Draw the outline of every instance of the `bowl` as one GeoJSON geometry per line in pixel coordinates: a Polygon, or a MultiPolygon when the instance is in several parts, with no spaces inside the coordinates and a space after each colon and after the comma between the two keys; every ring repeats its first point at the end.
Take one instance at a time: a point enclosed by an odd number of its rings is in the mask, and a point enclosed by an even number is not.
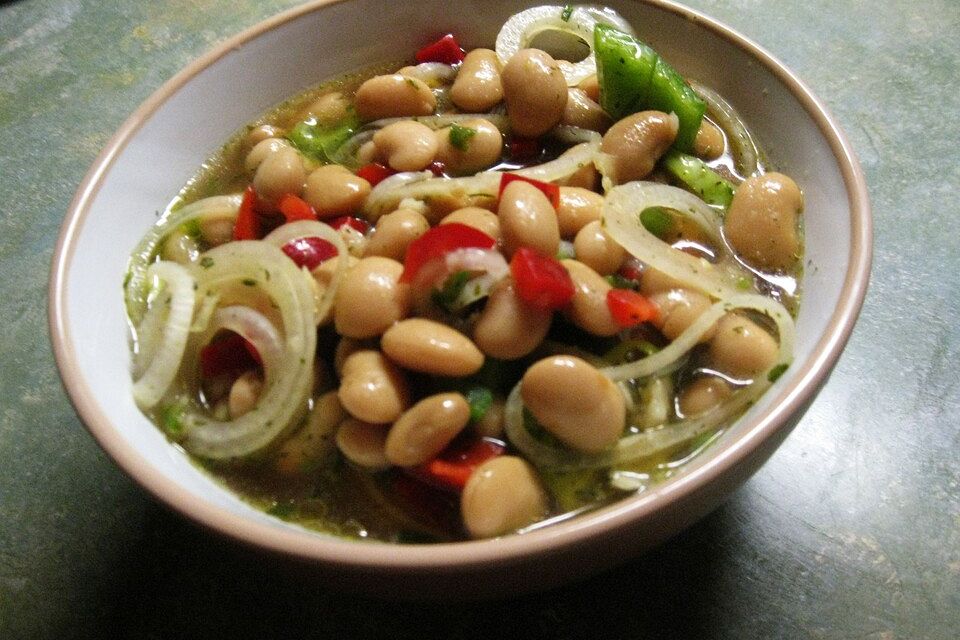
{"type": "Polygon", "coordinates": [[[372,0],[315,1],[273,17],[232,38],[188,66],[159,89],[123,124],[89,170],[68,211],[55,252],[49,292],[50,331],[62,380],[79,416],[115,463],[157,499],[188,518],[240,542],[299,561],[349,587],[378,594],[475,597],[544,588],[582,577],[641,553],[702,518],[755,472],[790,432],[827,379],[855,323],[867,286],[871,253],[871,221],[864,179],[849,143],[823,105],[797,77],[755,43],[705,15],[666,1],[610,2],[648,42],[688,76],[705,81],[735,106],[768,150],[774,165],[795,178],[805,191],[806,254],[794,365],[716,444],[664,484],[594,512],[524,534],[497,539],[430,545],[401,545],[349,541],[301,529],[253,509],[201,472],[136,408],[131,395],[126,319],[119,286],[130,251],[164,207],[207,157],[236,130],[276,103],[326,78],[393,58],[447,31],[456,32],[465,46],[491,46],[503,21],[522,7],[506,0],[475,0],[459,3],[454,13],[445,0],[390,4],[372,0]]]}

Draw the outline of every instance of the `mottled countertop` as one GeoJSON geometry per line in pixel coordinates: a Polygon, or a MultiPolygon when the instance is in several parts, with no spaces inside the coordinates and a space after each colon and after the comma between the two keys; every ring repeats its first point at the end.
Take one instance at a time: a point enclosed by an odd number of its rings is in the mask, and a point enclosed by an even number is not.
{"type": "Polygon", "coordinates": [[[751,37],[796,71],[833,111],[861,158],[873,204],[876,248],[871,287],[858,326],[832,377],[793,434],[765,467],[719,510],[663,547],[607,573],[546,593],[484,604],[399,604],[346,596],[302,575],[294,576],[167,511],[119,471],[83,428],[62,390],[51,354],[46,327],[46,288],[54,242],[73,192],[103,144],[134,108],[183,65],[218,42],[297,0],[156,0],[151,2],[84,0],[0,1],[0,423],[0,639],[187,637],[231,631],[234,637],[442,638],[558,638],[603,637],[941,639],[960,635],[960,217],[957,195],[960,190],[960,4],[954,0],[861,2],[856,0],[692,0],[687,2],[751,37]]]}

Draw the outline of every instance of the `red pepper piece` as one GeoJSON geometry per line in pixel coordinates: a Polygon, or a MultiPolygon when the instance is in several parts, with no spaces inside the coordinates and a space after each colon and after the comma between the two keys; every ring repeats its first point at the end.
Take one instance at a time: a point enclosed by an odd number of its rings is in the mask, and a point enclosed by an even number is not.
{"type": "Polygon", "coordinates": [[[286,194],[279,199],[278,208],[287,223],[296,221],[305,220],[317,221],[318,218],[316,212],[311,205],[302,199],[292,194],[286,194]]]}
{"type": "Polygon", "coordinates": [[[512,181],[521,181],[529,183],[537,188],[546,195],[551,204],[555,209],[559,207],[560,189],[558,185],[527,178],[516,174],[508,173],[503,173],[501,179],[499,190],[498,197],[502,196],[504,190],[512,181]]]}
{"type": "Polygon", "coordinates": [[[418,64],[428,62],[437,62],[452,65],[462,62],[465,56],[465,52],[460,46],[452,34],[447,34],[435,42],[428,45],[419,50],[415,55],[415,59],[418,64]]]}
{"type": "Polygon", "coordinates": [[[231,332],[224,337],[216,340],[201,349],[199,356],[201,376],[208,379],[224,374],[238,374],[256,367],[262,364],[260,357],[255,347],[244,338],[238,334],[231,332]]]}
{"type": "Polygon", "coordinates": [[[443,177],[445,174],[445,164],[440,161],[434,161],[429,165],[428,169],[437,177],[443,177]]]}
{"type": "Polygon", "coordinates": [[[659,315],[659,309],[657,305],[644,296],[630,289],[611,289],[607,294],[607,306],[616,323],[623,328],[629,328],[645,322],[655,320],[659,315]]]}
{"type": "Polygon", "coordinates": [[[504,453],[506,446],[503,442],[492,438],[472,438],[462,441],[456,441],[437,457],[410,470],[413,476],[432,486],[449,491],[462,491],[473,471],[482,463],[504,453]]]}
{"type": "Polygon", "coordinates": [[[340,216],[335,218],[325,221],[328,225],[337,230],[341,229],[343,226],[347,226],[365,235],[370,230],[370,225],[367,221],[357,217],[351,216],[340,216]]]}
{"type": "Polygon", "coordinates": [[[356,175],[369,182],[372,187],[388,177],[397,173],[388,167],[379,163],[371,163],[361,167],[356,171],[356,175]]]}
{"type": "Polygon", "coordinates": [[[542,149],[539,140],[535,138],[512,137],[508,145],[510,158],[516,160],[530,160],[540,155],[542,149]]]}
{"type": "Polygon", "coordinates": [[[286,243],[280,248],[300,267],[306,267],[310,272],[326,260],[338,255],[338,251],[332,243],[317,237],[307,237],[296,239],[286,243]]]}
{"type": "Polygon", "coordinates": [[[644,269],[641,262],[632,256],[627,258],[621,266],[617,273],[624,278],[640,283],[644,269]]]}
{"type": "Polygon", "coordinates": [[[233,232],[233,240],[253,240],[260,239],[260,223],[256,209],[257,196],[251,184],[244,192],[235,222],[233,232]]]}
{"type": "Polygon", "coordinates": [[[472,227],[459,223],[449,223],[433,227],[408,246],[404,263],[404,270],[400,278],[400,282],[408,282],[412,281],[422,266],[431,260],[443,256],[452,251],[463,248],[471,248],[492,249],[496,243],[495,239],[472,227]]]}
{"type": "Polygon", "coordinates": [[[520,247],[514,254],[510,263],[511,272],[518,297],[532,307],[545,311],[557,310],[565,306],[571,299],[575,292],[574,284],[565,267],[555,258],[542,255],[529,247],[520,247]]]}

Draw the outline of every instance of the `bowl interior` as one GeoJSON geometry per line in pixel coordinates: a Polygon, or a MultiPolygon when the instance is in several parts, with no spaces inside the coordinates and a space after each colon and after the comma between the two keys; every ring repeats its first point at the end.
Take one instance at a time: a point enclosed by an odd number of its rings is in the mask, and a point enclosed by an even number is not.
{"type": "MultiPolygon", "coordinates": [[[[338,542],[318,534],[308,534],[252,509],[199,472],[138,410],[132,401],[126,324],[120,286],[129,253],[165,206],[208,156],[241,126],[280,101],[328,77],[412,52],[418,44],[446,31],[456,32],[467,46],[491,45],[502,22],[519,8],[514,2],[480,0],[458,3],[456,12],[443,0],[399,4],[358,0],[307,6],[279,16],[235,38],[182,72],[145,103],[119,132],[89,174],[69,212],[57,254],[51,292],[53,337],[62,374],[72,399],[96,438],[123,468],[156,495],[179,510],[221,530],[261,543],[276,532],[284,542],[273,545],[306,554],[324,558],[338,542]]],[[[717,457],[751,434],[756,444],[777,429],[811,394],[832,365],[853,322],[865,282],[865,205],[851,194],[862,189],[862,180],[840,135],[805,89],[771,60],[717,24],[663,3],[611,2],[640,34],[684,73],[717,90],[736,107],[770,153],[777,167],[795,178],[805,191],[806,258],[795,364],[719,444],[682,474],[691,482],[709,482],[717,457]]],[[[509,542],[490,554],[523,553],[564,543],[564,524],[552,532],[535,533],[522,542],[509,542]]],[[[623,503],[617,513],[632,510],[632,517],[652,517],[664,493],[659,490],[623,503]]],[[[417,563],[429,557],[414,549],[390,550],[391,562],[402,562],[408,551],[417,563]]],[[[566,531],[594,524],[602,529],[605,515],[602,511],[566,531]]],[[[468,543],[479,549],[491,543],[468,543]]]]}

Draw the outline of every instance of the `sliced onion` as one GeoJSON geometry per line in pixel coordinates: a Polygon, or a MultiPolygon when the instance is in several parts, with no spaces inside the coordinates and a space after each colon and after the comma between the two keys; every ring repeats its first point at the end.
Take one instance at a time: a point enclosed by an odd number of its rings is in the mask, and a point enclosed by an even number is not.
{"type": "Polygon", "coordinates": [[[202,199],[168,213],[143,237],[134,250],[130,259],[125,284],[125,302],[128,316],[134,325],[139,324],[145,310],[149,289],[146,273],[151,264],[155,259],[160,246],[169,233],[185,223],[214,215],[235,218],[242,199],[242,193],[224,196],[216,196],[202,199]]]}
{"type": "Polygon", "coordinates": [[[697,197],[679,188],[657,183],[637,181],[615,187],[606,194],[602,216],[602,224],[608,235],[635,257],[651,267],[683,283],[688,288],[705,293],[715,299],[729,298],[740,293],[736,286],[738,273],[726,263],[715,264],[675,249],[649,232],[640,221],[640,212],[654,206],[668,208],[696,223],[718,247],[724,247],[720,234],[719,214],[697,197]]]}
{"type": "MultiPolygon", "coordinates": [[[[497,282],[509,274],[509,266],[501,253],[495,250],[476,248],[463,248],[452,251],[441,257],[431,260],[422,266],[411,284],[411,296],[414,308],[422,309],[431,299],[432,291],[443,283],[451,275],[463,271],[485,275],[470,281],[471,288],[481,287],[487,291],[497,282]]],[[[461,296],[454,305],[466,305],[470,296],[466,294],[461,296]]],[[[483,295],[477,295],[472,301],[479,299],[483,295]]]]}
{"type": "Polygon", "coordinates": [[[142,325],[145,329],[149,328],[154,335],[143,335],[140,346],[144,349],[137,355],[140,362],[150,362],[145,367],[141,365],[136,369],[143,369],[142,374],[136,377],[133,387],[133,396],[140,409],[150,409],[158,403],[170,387],[180,367],[189,334],[196,301],[194,279],[186,268],[173,262],[162,261],[152,264],[146,271],[147,280],[156,280],[155,289],[163,282],[165,289],[163,299],[155,300],[147,312],[148,316],[162,314],[166,317],[162,323],[152,319],[142,325]]]}
{"type": "Polygon", "coordinates": [[[450,65],[438,62],[421,63],[407,68],[402,72],[404,76],[418,79],[424,82],[431,88],[435,88],[440,85],[452,83],[455,79],[457,74],[457,69],[450,65]]]}
{"type": "MultiPolygon", "coordinates": [[[[485,171],[472,176],[457,178],[438,178],[427,172],[396,174],[378,184],[371,192],[364,204],[364,212],[368,218],[374,221],[383,215],[395,210],[403,200],[414,200],[425,202],[435,198],[464,198],[480,195],[492,198],[497,198],[502,173],[498,171],[485,171]]],[[[593,141],[580,144],[568,150],[555,160],[539,165],[528,167],[510,172],[545,182],[556,182],[568,178],[593,161],[600,144],[599,136],[593,141]]]]}
{"type": "Polygon", "coordinates": [[[586,6],[573,7],[568,19],[563,19],[565,8],[561,6],[551,5],[531,8],[514,15],[503,25],[496,39],[496,51],[502,63],[506,64],[517,51],[537,45],[557,60],[569,86],[575,86],[584,79],[596,73],[596,65],[593,51],[594,27],[599,23],[608,24],[633,35],[633,29],[623,18],[612,9],[586,6]],[[554,32],[549,44],[534,41],[548,32],[554,32]],[[585,46],[589,53],[579,62],[570,62],[565,58],[579,58],[585,46]]]}
{"type": "Polygon", "coordinates": [[[292,428],[306,411],[313,384],[313,363],[316,346],[316,325],[311,277],[299,268],[277,247],[264,241],[240,241],[224,244],[205,253],[206,267],[196,267],[198,295],[213,296],[228,288],[246,285],[268,296],[282,325],[278,328],[258,310],[241,305],[217,309],[206,336],[191,342],[195,351],[187,356],[195,359],[211,332],[227,327],[252,342],[262,356],[265,378],[263,391],[253,410],[233,420],[215,420],[199,407],[190,406],[185,410],[183,446],[192,453],[204,458],[221,460],[247,456],[264,449],[292,428]]]}
{"type": "Polygon", "coordinates": [[[707,112],[727,134],[728,140],[733,148],[733,154],[738,166],[734,167],[742,179],[758,174],[760,167],[760,154],[759,147],[753,137],[748,131],[734,108],[719,94],[702,84],[695,81],[690,81],[691,88],[707,102],[707,112]]]}

